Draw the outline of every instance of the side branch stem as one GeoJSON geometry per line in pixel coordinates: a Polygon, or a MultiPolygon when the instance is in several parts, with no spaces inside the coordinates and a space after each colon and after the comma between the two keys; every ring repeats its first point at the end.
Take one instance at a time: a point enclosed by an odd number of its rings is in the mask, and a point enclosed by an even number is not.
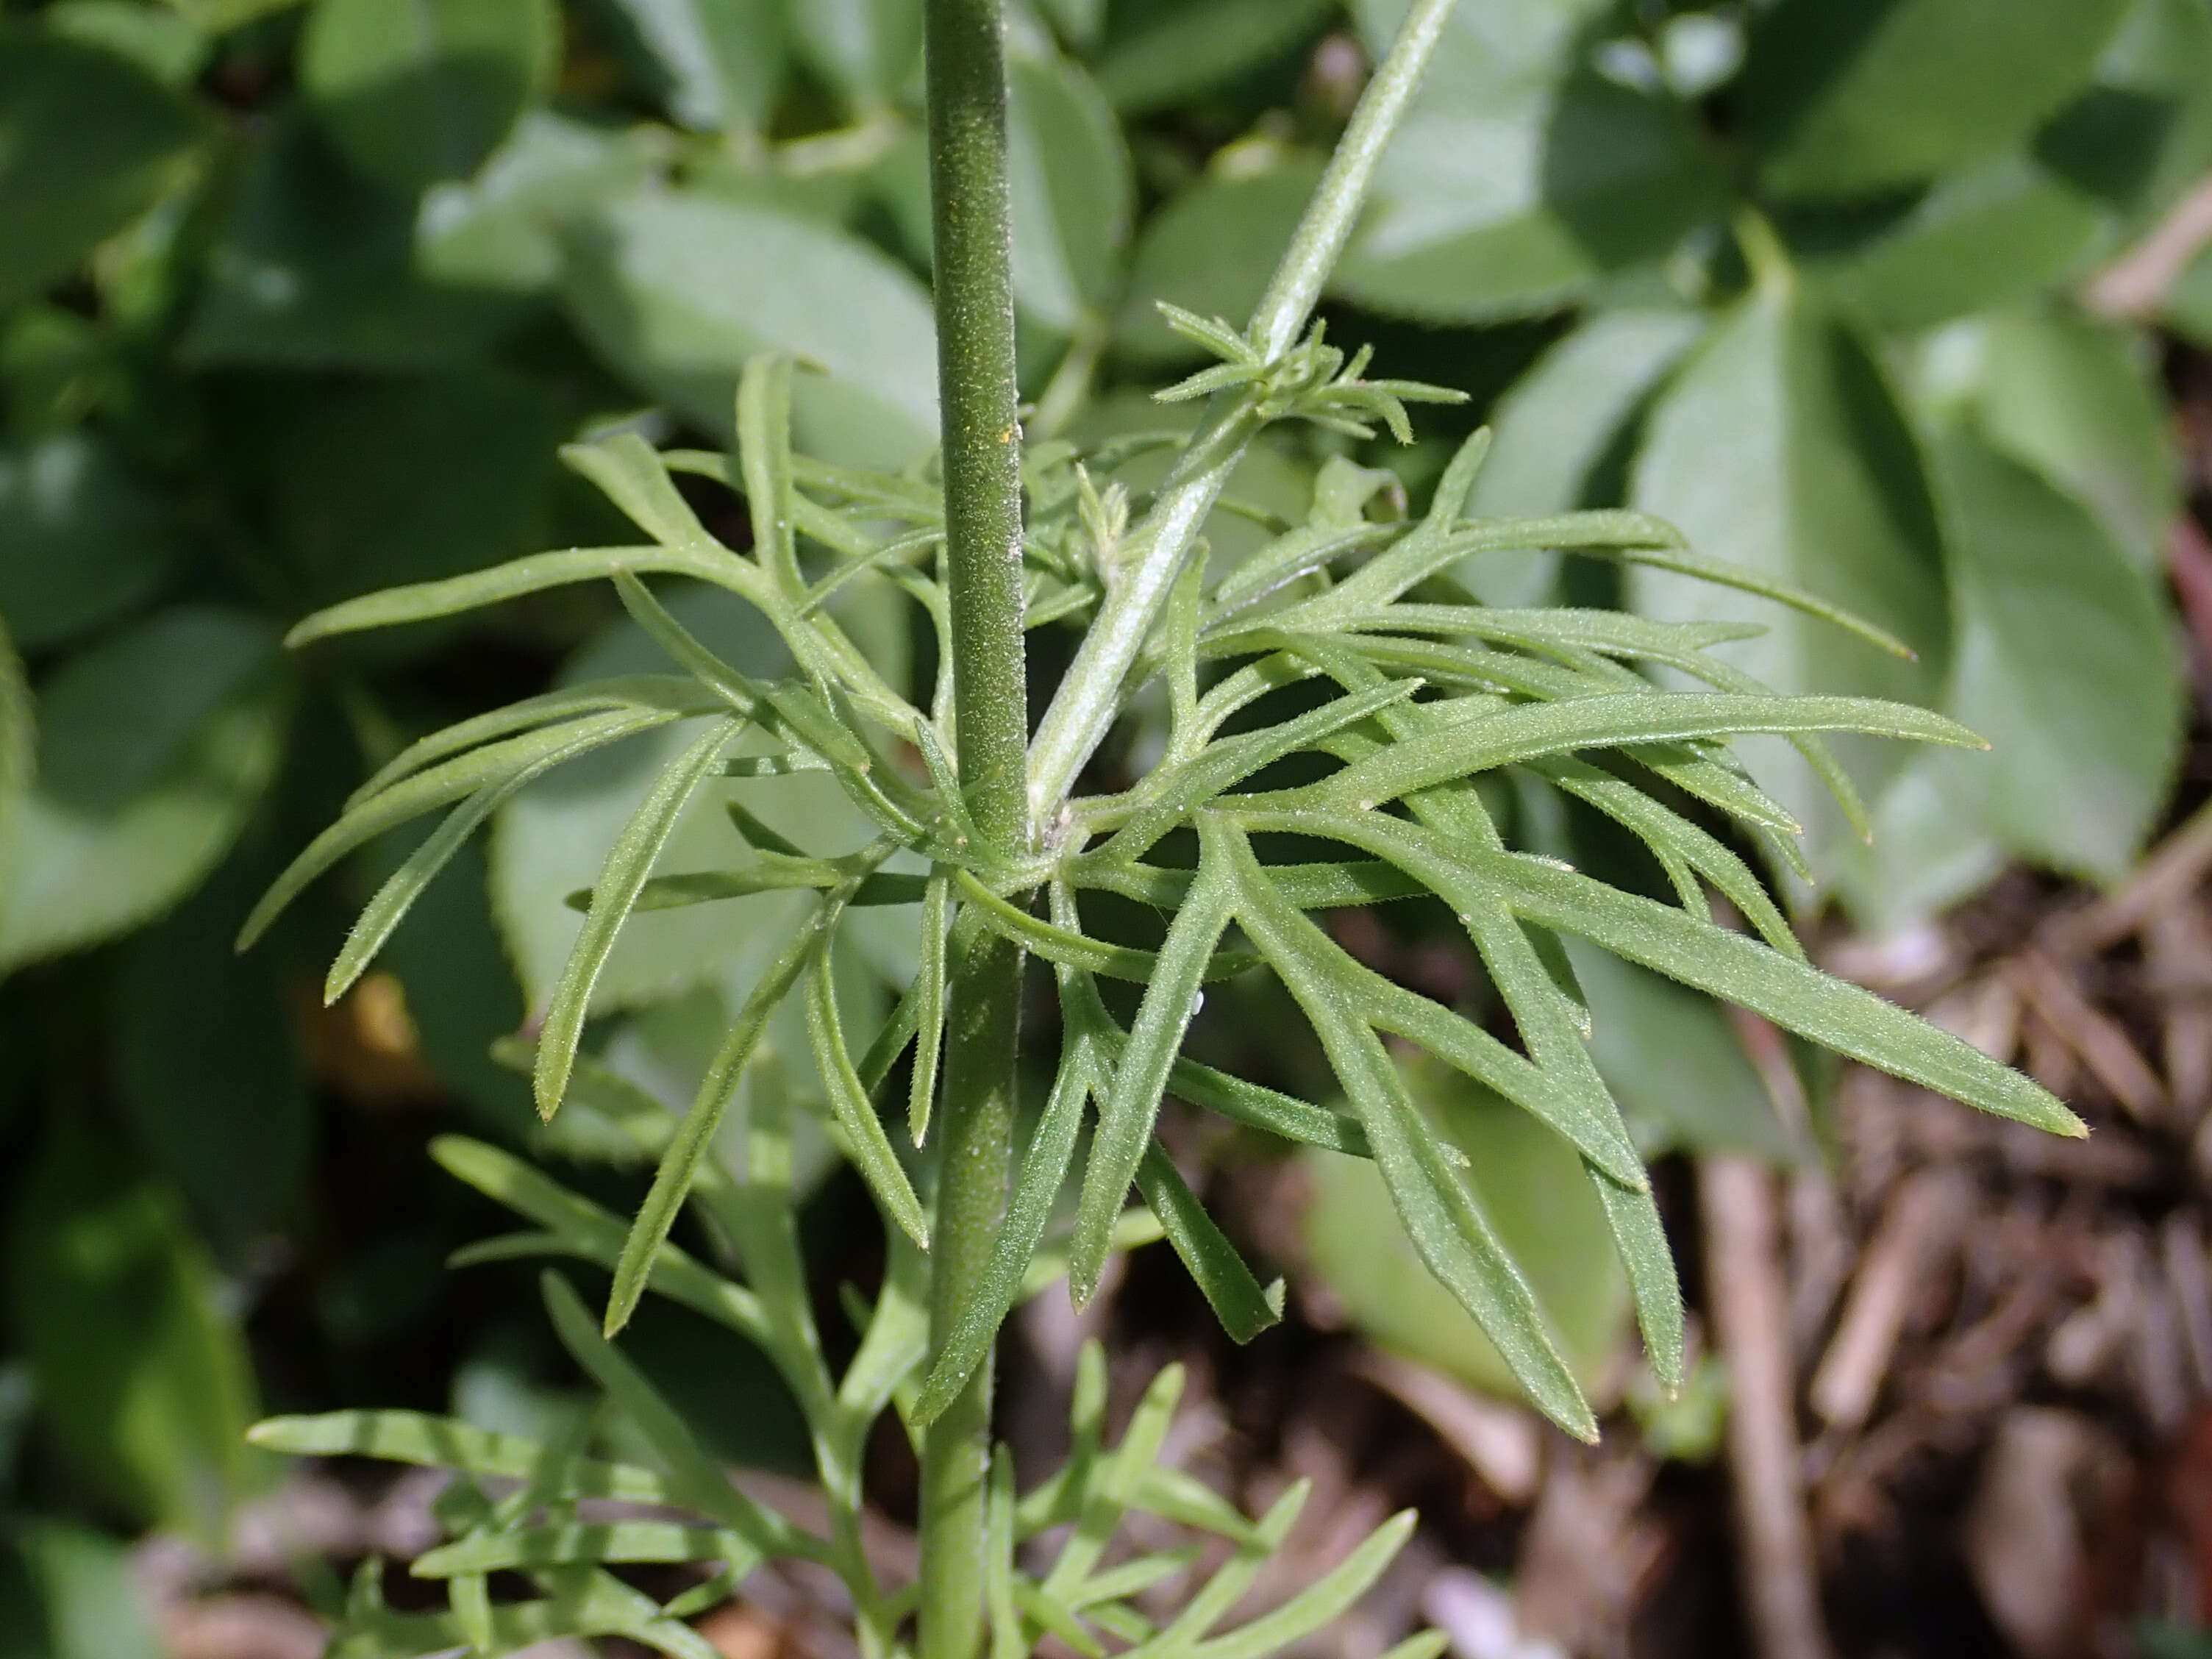
{"type": "MultiPolygon", "coordinates": [[[[1165,489],[1130,539],[1127,558],[1041,723],[1030,748],[1029,792],[1031,820],[1042,825],[1055,817],[1115,714],[1123,679],[1137,659],[1166,597],[1252,434],[1237,398],[1224,393],[1210,406],[1192,450],[1200,453],[1219,443],[1215,461],[1165,489]]],[[[1411,101],[1443,33],[1455,0],[1414,0],[1392,48],[1363,93],[1353,116],[1247,330],[1248,339],[1268,360],[1294,346],[1356,222],[1376,164],[1411,101]]]]}

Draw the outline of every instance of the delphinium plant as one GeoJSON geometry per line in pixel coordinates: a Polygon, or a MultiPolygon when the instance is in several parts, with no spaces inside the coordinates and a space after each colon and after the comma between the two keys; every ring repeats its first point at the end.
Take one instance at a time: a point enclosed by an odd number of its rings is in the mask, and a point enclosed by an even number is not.
{"type": "Polygon", "coordinates": [[[660,727],[691,732],[607,853],[572,955],[524,1054],[541,1113],[589,1145],[658,1160],[649,1195],[627,1222],[493,1147],[448,1139],[439,1161],[531,1224],[468,1255],[577,1257],[613,1274],[596,1315],[558,1270],[543,1285],[558,1336],[605,1398],[567,1439],[543,1444],[414,1413],[357,1412],[264,1423],[258,1442],[290,1453],[365,1455],[452,1470],[437,1512],[450,1537],[411,1569],[447,1586],[445,1611],[393,1611],[374,1562],[353,1583],[334,1652],[352,1659],[513,1649],[558,1635],[618,1635],[690,1659],[713,1652],[688,1623],[774,1559],[819,1563],[844,1582],[864,1655],[1016,1659],[1043,1640],[1165,1659],[1261,1659],[1331,1620],[1375,1581],[1413,1524],[1401,1515],[1281,1606],[1223,1627],[1299,1510],[1300,1486],[1255,1520],[1159,1460],[1180,1378],[1164,1372],[1109,1445],[1100,1350],[1083,1354],[1067,1462],[1024,1490],[992,1433],[994,1341],[1011,1309],[1060,1283],[1085,1304],[1116,1250],[1164,1236],[1232,1338],[1252,1339],[1282,1310],[1188,1188],[1156,1132],[1167,1097],[1284,1139],[1374,1159],[1407,1232],[1549,1418],[1583,1438],[1596,1424],[1521,1273],[1488,1226],[1453,1150],[1410,1093],[1386,1038],[1423,1051],[1528,1111],[1578,1152],[1626,1266],[1651,1366],[1663,1386],[1680,1377],[1683,1309],[1648,1176],[1584,1046],[1589,1020],[1558,941],[1564,932],[1738,1005],[1801,1036],[1988,1110],[2067,1133],[2081,1128],[2061,1103],[1950,1035],[1814,968],[1721,822],[1788,856],[1795,825],[1730,757],[1736,736],[1784,736],[1858,812],[1822,735],[1844,732],[1970,746],[1978,739],[1939,715],[1870,699],[1776,694],[1711,653],[1741,626],[1473,604],[1449,578],[1470,557],[1540,548],[1703,577],[1889,641],[1816,599],[1694,554],[1667,525],[1627,511],[1497,521],[1464,516],[1487,440],[1478,432],[1413,518],[1382,476],[1338,459],[1322,467],[1310,516],[1224,572],[1210,569],[1203,531],[1242,453],[1273,422],[1409,437],[1407,405],[1456,393],[1367,375],[1310,317],[1375,163],[1437,42],[1451,0],[1415,0],[1248,325],[1171,312],[1169,323],[1218,361],[1158,396],[1206,404],[1187,437],[1024,444],[1017,401],[1000,0],[929,0],[927,48],[942,422],[939,458],[897,476],[818,462],[792,448],[790,358],[754,361],[738,392],[736,453],[655,449],[628,433],[564,453],[642,532],[634,544],[566,550],[345,603],[301,623],[293,643],[436,617],[568,583],[610,580],[669,667],[517,702],[422,738],[367,781],[248,919],[245,939],[350,850],[436,808],[447,814],[372,897],[328,975],[333,999],[357,981],[437,872],[504,800],[566,761],[660,727]],[[741,901],[771,888],[817,896],[742,1006],[688,1112],[674,1117],[580,1050],[595,981],[627,919],[644,909],[741,901]],[[823,1522],[818,1529],[765,1507],[732,1481],[618,1341],[647,1292],[668,1297],[748,1337],[772,1360],[807,1421],[823,1522]],[[814,1110],[882,1212],[886,1266],[841,1374],[817,1325],[792,1197],[793,1109],[814,1110]],[[1511,1040],[1378,974],[1343,950],[1315,913],[1425,895],[1455,914],[1510,1018],[1511,1040]],[[1208,984],[1246,972],[1277,975],[1325,1052],[1341,1098],[1303,1100],[1208,1067],[1182,1052],[1208,984]],[[737,805],[730,866],[665,872],[655,866],[685,805],[716,780],[829,775],[875,829],[863,846],[797,846],[737,805]],[[1508,846],[1492,787],[1514,774],[1583,801],[1648,847],[1678,901],[1659,903],[1508,846]],[[832,950],[854,912],[890,905],[914,920],[921,967],[878,1031],[848,1034],[832,950]],[[890,1411],[920,1458],[919,1574],[897,1583],[862,1546],[862,1448],[890,1411]],[[653,592],[654,576],[706,584],[772,623],[797,672],[765,680],[708,649],[653,592]],[[840,592],[863,583],[905,596],[936,636],[934,685],[913,699],[838,624],[840,592]],[[1195,1557],[1116,1551],[1117,1528],[1140,1510],[1216,1537],[1218,1566],[1160,1623],[1152,1590],[1195,1557]],[[1142,697],[1165,702],[1165,748],[1121,791],[1086,793],[1086,769],[1142,697]],[[1025,634],[1074,625],[1081,640],[1030,730],[1025,634]],[[704,528],[678,477],[743,495],[751,545],[734,549],[704,528]],[[664,1603],[611,1570],[636,1563],[703,1563],[707,1577],[664,1603]],[[1115,940],[1097,917],[1115,898],[1166,918],[1155,949],[1115,940]],[[1058,1019],[1024,1030],[1025,963],[1049,963],[1058,1019]],[[1023,1050],[1054,1058],[1042,1106],[1018,1109],[1023,1050]],[[787,999],[803,1006],[805,1049],[776,1053],[770,1021],[787,999]],[[687,1206],[727,1260],[718,1266],[670,1237],[687,1206]],[[1151,489],[1124,476],[1146,447],[1174,445],[1172,471],[1151,489]],[[608,1461],[598,1432],[616,1419],[653,1463],[608,1461]],[[1102,976],[1143,987],[1126,1025],[1098,987],[1102,976]],[[537,1592],[495,1602],[489,1575],[513,1572],[537,1592]]]}

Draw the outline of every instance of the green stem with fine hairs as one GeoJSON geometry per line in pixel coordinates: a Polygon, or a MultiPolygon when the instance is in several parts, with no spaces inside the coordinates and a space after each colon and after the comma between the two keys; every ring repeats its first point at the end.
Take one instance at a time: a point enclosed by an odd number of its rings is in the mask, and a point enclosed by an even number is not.
{"type": "MultiPolygon", "coordinates": [[[[1019,858],[1030,848],[1021,560],[1021,504],[1003,25],[999,0],[927,0],[925,40],[956,753],[963,794],[979,836],[1003,858],[1019,858]]],[[[956,927],[951,955],[930,1303],[933,1352],[941,1341],[958,1289],[983,1273],[1004,1208],[1012,1123],[1023,953],[979,927],[956,927]]],[[[994,1365],[987,1355],[959,1396],[927,1430],[921,1453],[920,1647],[921,1659],[972,1659],[980,1644],[986,1598],[986,1534],[994,1365]]]]}

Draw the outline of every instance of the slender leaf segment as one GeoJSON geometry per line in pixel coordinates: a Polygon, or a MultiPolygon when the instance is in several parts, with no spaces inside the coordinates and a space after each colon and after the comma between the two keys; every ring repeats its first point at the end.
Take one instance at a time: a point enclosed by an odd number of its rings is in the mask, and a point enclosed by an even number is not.
{"type": "MultiPolygon", "coordinates": [[[[1064,1279],[1078,1304],[1097,1292],[1115,1253],[1164,1238],[1235,1340],[1253,1340],[1283,1307],[1213,1220],[1161,1133],[1168,1097],[1291,1143],[1371,1160],[1419,1255],[1486,1331],[1533,1401],[1577,1435],[1597,1425],[1534,1295],[1387,1041],[1410,1044],[1528,1114],[1573,1149],[1624,1263],[1655,1372],[1680,1378],[1684,1315],[1650,1181],[1588,1047],[1590,1024],[1558,940],[1567,934],[1960,1102],[2062,1133],[2081,1127],[2050,1094],[1947,1033],[1810,965],[1730,829],[1790,866],[1797,824],[1735,761],[1735,738],[1781,735],[1863,822],[1826,739],[1841,732],[1971,747],[1973,734],[1924,711],[1866,698],[1779,694],[1715,654],[1745,627],[1475,603],[1455,578],[1466,562],[1522,549],[1643,566],[1737,588],[1888,647],[1895,641],[1810,594],[1692,551],[1669,526],[1637,513],[1469,519],[1487,434],[1463,445],[1417,520],[1374,470],[1328,460],[1308,516],[1217,577],[1194,556],[1238,456],[1278,422],[1410,439],[1407,404],[1458,395],[1380,378],[1306,325],[1375,167],[1440,38],[1450,0],[1415,0],[1249,325],[1172,312],[1168,324],[1216,361],[1161,397],[1206,400],[1189,438],[1024,443],[1015,398],[1005,54],[999,0],[927,0],[926,28],[943,433],[936,471],[883,472],[816,461],[792,447],[793,360],[756,359],[738,389],[736,454],[656,450],[631,434],[564,452],[647,539],[557,552],[343,603],[300,623],[294,643],[457,613],[570,583],[606,580],[668,669],[565,688],[421,738],[376,773],[280,878],[246,924],[248,943],[313,879],[401,823],[446,815],[372,898],[330,973],[332,997],[356,981],[471,833],[567,760],[656,732],[670,750],[586,890],[576,941],[534,1032],[497,1052],[532,1079],[553,1148],[654,1169],[638,1213],[619,1218],[492,1146],[442,1140],[437,1160],[527,1224],[460,1260],[568,1259],[613,1277],[597,1320],[557,1271],[543,1285],[554,1329],[604,1398],[599,1417],[550,1445],[399,1412],[270,1422],[256,1438],[286,1452],[370,1455],[453,1470],[441,1542],[413,1571],[448,1585],[444,1611],[394,1611],[372,1563],[352,1587],[337,1650],[369,1659],[601,1634],[690,1659],[711,1652],[688,1622],[776,1558],[816,1563],[845,1582],[866,1659],[1024,1659],[1047,1638],[1086,1656],[1257,1659],[1307,1637],[1374,1583],[1409,1531],[1397,1516],[1286,1602],[1220,1629],[1297,1514],[1296,1489],[1255,1523],[1161,1459],[1182,1377],[1156,1377],[1117,1445],[1103,1437],[1104,1359],[1093,1345],[1078,1365],[1067,1463],[1024,1492],[990,1432],[994,1347],[1012,1310],[1064,1279]],[[594,1057],[594,996],[634,915],[772,892],[805,908],[736,1012],[687,1111],[675,1115],[594,1057]],[[617,1340],[646,1294],[663,1295],[747,1338],[776,1368],[805,1418],[823,1505],[805,1526],[748,1498],[617,1340]],[[829,1364],[798,1242],[790,1115],[807,1111],[870,1190],[884,1224],[885,1269],[842,1374],[829,1364]],[[1425,894],[1455,915],[1512,1029],[1481,1024],[1355,961],[1311,913],[1425,894]],[[1209,986],[1266,968],[1328,1057],[1339,1099],[1308,1101],[1196,1063],[1183,1049],[1209,986]],[[888,1583],[861,1543],[864,1449],[892,1413],[921,1455],[921,1562],[912,1583],[888,1583]],[[1632,834],[1666,875],[1665,903],[1514,848],[1524,818],[1570,806],[1632,834]],[[911,917],[921,969],[876,1030],[847,1032],[854,912],[911,917]],[[763,617],[789,654],[786,676],[763,679],[703,644],[651,588],[682,577],[763,617]],[[868,592],[908,605],[939,641],[939,684],[917,699],[860,649],[839,617],[868,592]],[[834,787],[869,827],[859,848],[787,839],[732,794],[803,775],[834,787]],[[1112,1557],[1121,1528],[1144,1514],[1225,1540],[1221,1565],[1160,1624],[1138,1596],[1195,1567],[1188,1551],[1112,1557]],[[1052,1087],[1014,1155],[1024,972],[1048,965],[1058,1003],[1052,1087]],[[1165,712],[1156,761],[1076,793],[1111,728],[1156,684],[1165,712]],[[1083,634],[1033,738],[1027,732],[1026,632],[1067,625],[1083,634]],[[673,482],[679,473],[742,492],[752,520],[748,551],[717,541],[673,482]],[[700,1562],[710,1576],[664,1602],[607,1571],[635,1562],[700,1562]],[[687,823],[721,826],[733,846],[719,868],[661,869],[687,823]],[[1168,913],[1149,937],[1109,928],[1102,895],[1168,913]],[[609,1414],[658,1468],[593,1455],[609,1414]],[[1164,442],[1180,447],[1165,482],[1141,487],[1129,464],[1164,442]],[[604,1498],[674,1511],[606,1523],[578,1506],[604,1498]],[[678,1243],[687,1207],[725,1247],[712,1261],[678,1243]],[[1142,985],[1126,1024],[1099,989],[1102,977],[1142,985]],[[1717,925],[1708,892],[1726,896],[1757,936],[1717,925]],[[493,1603],[491,1574],[520,1574],[529,1599],[493,1603]],[[907,1134],[884,1127],[902,1074],[907,1134]]],[[[1424,1637],[1391,1659],[1435,1659],[1424,1637]]]]}

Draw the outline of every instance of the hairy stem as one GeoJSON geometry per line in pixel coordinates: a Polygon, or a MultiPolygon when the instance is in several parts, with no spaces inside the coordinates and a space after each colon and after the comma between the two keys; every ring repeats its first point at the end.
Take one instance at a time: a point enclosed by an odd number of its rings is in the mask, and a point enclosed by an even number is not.
{"type": "MultiPolygon", "coordinates": [[[[1240,423],[1237,398],[1223,393],[1209,410],[1192,453],[1216,453],[1211,464],[1165,489],[1129,542],[1129,554],[1042,720],[1031,750],[1029,788],[1032,817],[1042,824],[1057,814],[1118,709],[1122,680],[1143,648],[1158,614],[1251,433],[1229,429],[1240,423]]],[[[1271,360],[1293,346],[1355,224],[1376,163],[1410,102],[1442,34],[1455,0],[1414,0],[1389,52],[1363,93],[1352,118],[1246,331],[1254,346],[1271,360]]]]}
{"type": "MultiPolygon", "coordinates": [[[[927,82],[957,763],[977,835],[1003,856],[1020,856],[1030,846],[1021,566],[1021,506],[1003,31],[999,0],[928,0],[926,15],[927,82]]],[[[984,1272],[1003,1211],[1012,1121],[1022,968],[1020,951],[971,926],[954,930],[930,1294],[933,1351],[941,1344],[958,1291],[984,1272]]],[[[973,1659],[980,1642],[985,1600],[985,1545],[994,1367],[987,1357],[957,1400],[927,1430],[921,1462],[921,1659],[973,1659]]]]}

